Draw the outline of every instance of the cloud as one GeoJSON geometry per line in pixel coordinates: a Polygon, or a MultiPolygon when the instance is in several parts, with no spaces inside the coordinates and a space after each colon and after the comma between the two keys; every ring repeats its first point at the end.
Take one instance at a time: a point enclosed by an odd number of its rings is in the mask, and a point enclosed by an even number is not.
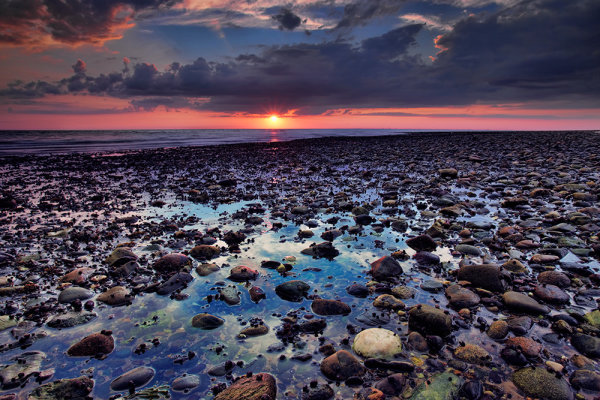
{"type": "Polygon", "coordinates": [[[411,24],[359,42],[339,39],[313,44],[305,43],[262,47],[259,52],[243,54],[223,62],[214,62],[201,57],[190,63],[174,63],[162,71],[150,63],[128,64],[128,70],[94,77],[79,73],[58,82],[14,82],[0,92],[5,99],[24,99],[62,93],[95,93],[129,100],[136,109],[152,109],[162,105],[168,108],[190,108],[233,113],[265,114],[296,109],[298,114],[319,114],[334,109],[436,106],[525,102],[556,102],[560,104],[600,105],[600,53],[597,49],[598,37],[596,15],[600,15],[600,3],[596,0],[583,0],[566,4],[558,0],[531,0],[480,18],[471,16],[457,22],[452,29],[435,39],[442,52],[433,63],[426,62],[413,52],[418,35],[424,28],[424,24],[411,24]]]}
{"type": "Polygon", "coordinates": [[[412,24],[419,23],[424,24],[427,28],[431,29],[435,29],[443,31],[448,31],[452,30],[452,24],[442,22],[440,17],[438,16],[424,15],[412,13],[413,14],[409,14],[401,15],[400,18],[405,21],[412,24]]]}
{"type": "Polygon", "coordinates": [[[83,60],[79,59],[77,61],[72,67],[75,74],[82,74],[86,72],[86,64],[83,60]]]}
{"type": "Polygon", "coordinates": [[[378,17],[392,15],[400,10],[404,6],[405,0],[359,0],[348,4],[344,7],[343,16],[341,20],[337,24],[336,28],[349,28],[364,25],[371,20],[378,17]]]}
{"type": "Polygon", "coordinates": [[[74,45],[86,43],[101,44],[107,41],[120,38],[123,31],[132,27],[135,18],[157,10],[171,7],[176,4],[179,0],[105,0],[99,1],[77,0],[64,1],[58,0],[5,0],[0,3],[0,44],[9,45],[34,46],[44,46],[55,43],[74,45]]]}
{"type": "Polygon", "coordinates": [[[282,8],[280,12],[272,17],[276,21],[279,23],[279,29],[284,30],[293,30],[298,27],[299,27],[302,22],[300,17],[293,13],[290,9],[282,8]]]}

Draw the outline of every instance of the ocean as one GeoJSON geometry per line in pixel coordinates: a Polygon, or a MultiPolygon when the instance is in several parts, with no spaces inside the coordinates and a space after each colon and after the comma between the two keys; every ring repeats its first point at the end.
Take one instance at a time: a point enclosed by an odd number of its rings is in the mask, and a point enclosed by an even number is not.
{"type": "Polygon", "coordinates": [[[333,129],[269,130],[209,129],[196,129],[192,130],[89,130],[67,131],[0,131],[0,155],[56,154],[78,152],[92,153],[99,152],[112,152],[158,148],[168,148],[190,146],[203,146],[240,143],[289,141],[299,139],[348,136],[352,137],[361,136],[398,135],[413,132],[426,132],[422,130],[372,129],[333,129]]]}

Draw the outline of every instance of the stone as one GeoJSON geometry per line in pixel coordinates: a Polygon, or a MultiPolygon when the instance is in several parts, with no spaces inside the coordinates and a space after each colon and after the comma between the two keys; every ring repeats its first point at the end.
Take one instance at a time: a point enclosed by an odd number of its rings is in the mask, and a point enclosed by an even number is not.
{"type": "Polygon", "coordinates": [[[262,288],[256,286],[252,286],[249,290],[249,294],[252,301],[256,303],[257,303],[261,300],[266,298],[266,294],[262,288]]]}
{"type": "Polygon", "coordinates": [[[352,296],[360,298],[364,298],[368,296],[370,292],[369,293],[369,289],[366,286],[358,284],[352,284],[346,288],[346,292],[352,296]]]}
{"type": "Polygon", "coordinates": [[[401,394],[403,390],[406,383],[406,377],[401,373],[396,373],[389,376],[376,382],[374,386],[377,390],[379,390],[383,393],[388,396],[397,396],[401,394]]]}
{"type": "Polygon", "coordinates": [[[87,336],[78,342],[74,344],[67,350],[67,355],[75,357],[101,357],[111,353],[114,349],[114,340],[110,332],[111,331],[103,331],[100,333],[95,333],[87,336]]]}
{"type": "Polygon", "coordinates": [[[542,349],[542,345],[539,343],[528,337],[512,337],[507,339],[505,343],[506,346],[514,347],[518,347],[524,355],[530,358],[538,357],[542,349]]]}
{"type": "Polygon", "coordinates": [[[511,272],[512,273],[518,274],[527,273],[528,271],[526,267],[518,260],[516,259],[511,259],[507,261],[506,261],[501,267],[506,270],[511,272]]]}
{"type": "Polygon", "coordinates": [[[516,371],[512,376],[512,380],[516,386],[529,396],[542,399],[551,400],[571,400],[573,396],[568,382],[562,378],[542,367],[527,367],[516,371]]]}
{"type": "Polygon", "coordinates": [[[514,311],[527,313],[537,315],[544,314],[548,314],[551,310],[546,306],[542,305],[535,300],[528,296],[522,293],[511,291],[509,291],[503,294],[503,301],[506,306],[514,311]]]}
{"type": "Polygon", "coordinates": [[[593,311],[586,313],[584,316],[585,321],[591,325],[597,328],[600,328],[600,310],[593,310],[593,311]]]}
{"type": "Polygon", "coordinates": [[[433,253],[424,251],[419,251],[421,252],[416,253],[413,257],[417,262],[420,265],[436,265],[440,264],[440,257],[433,253]]]}
{"type": "Polygon", "coordinates": [[[7,315],[1,315],[0,318],[0,332],[4,330],[8,329],[16,325],[17,325],[17,320],[7,315]]]}
{"type": "Polygon", "coordinates": [[[519,336],[525,335],[532,328],[533,322],[531,318],[527,316],[512,316],[507,319],[507,323],[510,331],[519,336]]]}
{"type": "Polygon", "coordinates": [[[412,331],[408,336],[408,341],[409,347],[420,352],[426,352],[430,349],[429,348],[427,341],[421,334],[415,331],[412,331]]]}
{"type": "Polygon", "coordinates": [[[390,256],[384,256],[375,261],[371,263],[371,273],[374,279],[379,280],[385,280],[398,278],[403,272],[401,265],[395,259],[390,256]]]}
{"type": "Polygon", "coordinates": [[[237,289],[235,286],[227,286],[225,287],[218,287],[217,289],[219,293],[219,298],[229,305],[236,305],[241,302],[241,298],[237,289]]]}
{"type": "Polygon", "coordinates": [[[193,264],[192,259],[185,255],[180,253],[172,253],[163,256],[154,263],[151,267],[156,271],[162,273],[185,272],[189,272],[191,269],[193,264]]]}
{"type": "Polygon", "coordinates": [[[374,358],[391,360],[402,351],[402,345],[400,337],[395,333],[389,330],[380,328],[371,328],[362,331],[355,336],[352,348],[355,353],[365,358],[374,358]]]}
{"type": "Polygon", "coordinates": [[[94,380],[93,380],[86,376],[79,376],[81,377],[70,379],[62,379],[48,383],[38,387],[31,392],[28,397],[28,400],[62,400],[66,399],[73,400],[87,400],[94,386],[94,380]]]}
{"type": "Polygon", "coordinates": [[[543,284],[541,285],[537,285],[534,291],[535,296],[547,303],[558,305],[570,303],[570,296],[560,288],[554,285],[548,284],[543,284]]]}
{"type": "Polygon", "coordinates": [[[486,334],[491,338],[496,340],[503,339],[507,335],[509,330],[508,323],[503,320],[499,320],[491,323],[489,328],[486,334]]]}
{"type": "Polygon", "coordinates": [[[456,284],[451,286],[446,289],[445,293],[449,300],[449,304],[453,307],[458,309],[467,308],[473,307],[479,304],[481,298],[475,293],[470,290],[459,285],[456,284]]]}
{"type": "Polygon", "coordinates": [[[97,300],[106,304],[113,306],[119,306],[131,304],[133,297],[127,288],[122,286],[116,286],[112,288],[101,294],[97,298],[97,300]]]}
{"type": "Polygon", "coordinates": [[[236,282],[243,282],[251,280],[255,280],[258,276],[258,271],[249,267],[240,265],[235,267],[230,270],[230,274],[228,278],[229,279],[236,282]]]}
{"type": "Polygon", "coordinates": [[[216,257],[220,254],[220,248],[216,246],[210,245],[201,244],[194,247],[190,252],[190,254],[193,258],[203,260],[209,260],[216,257]]]}
{"type": "Polygon", "coordinates": [[[340,350],[321,361],[320,370],[328,379],[339,381],[344,381],[353,376],[361,376],[365,373],[365,369],[358,359],[346,350],[340,350]]]}
{"type": "Polygon", "coordinates": [[[600,374],[594,371],[583,369],[585,370],[578,370],[574,371],[570,378],[570,381],[574,388],[579,388],[590,391],[595,392],[600,392],[600,374]]]}
{"type": "Polygon", "coordinates": [[[478,265],[464,265],[459,269],[457,277],[460,281],[469,281],[473,286],[495,292],[503,292],[506,285],[506,279],[507,277],[502,274],[499,266],[492,264],[482,264],[478,265]]]}
{"type": "Polygon", "coordinates": [[[136,254],[132,252],[131,248],[127,247],[118,247],[105,259],[105,263],[114,268],[115,268],[130,261],[136,261],[138,258],[136,254]]]}
{"type": "Polygon", "coordinates": [[[458,394],[462,384],[462,378],[459,377],[449,372],[444,372],[431,377],[428,381],[423,383],[417,387],[410,399],[415,400],[453,400],[458,397],[458,394]]]}
{"type": "Polygon", "coordinates": [[[276,286],[275,291],[278,296],[283,299],[288,301],[295,302],[301,302],[302,300],[307,294],[310,289],[310,286],[304,282],[299,280],[292,280],[280,284],[276,286]]]}
{"type": "Polygon", "coordinates": [[[415,289],[407,286],[401,285],[399,285],[392,288],[392,294],[396,297],[403,300],[407,300],[413,298],[416,293],[415,289]]]}
{"type": "Polygon", "coordinates": [[[437,247],[437,245],[433,239],[428,235],[425,234],[406,240],[406,244],[411,248],[417,251],[434,251],[437,247]]]}
{"type": "Polygon", "coordinates": [[[112,381],[110,385],[110,388],[115,391],[122,391],[127,390],[131,387],[137,388],[142,387],[149,383],[153,378],[155,374],[155,370],[150,367],[140,366],[124,373],[112,381]]]}
{"type": "Polygon", "coordinates": [[[223,236],[223,241],[229,245],[229,246],[233,246],[238,245],[243,242],[246,238],[246,236],[243,232],[237,231],[238,232],[230,231],[223,236]]]}
{"type": "Polygon", "coordinates": [[[200,376],[193,374],[184,374],[184,375],[176,378],[171,384],[171,389],[178,392],[182,392],[190,390],[196,388],[200,383],[200,376]]]}
{"type": "Polygon", "coordinates": [[[157,290],[157,294],[162,295],[168,295],[174,292],[178,291],[187,287],[188,283],[193,280],[193,276],[186,272],[178,272],[173,275],[165,282],[159,286],[157,290]]]}
{"type": "Polygon", "coordinates": [[[4,366],[0,368],[0,382],[2,390],[18,387],[21,383],[26,382],[29,377],[34,374],[39,372],[43,361],[46,357],[46,354],[40,351],[30,351],[18,355],[11,358],[12,363],[4,366]]]}
{"type": "Polygon", "coordinates": [[[464,255],[481,256],[482,254],[481,250],[478,247],[466,244],[460,244],[455,247],[455,250],[464,255]]]}
{"type": "Polygon", "coordinates": [[[324,242],[316,244],[313,243],[310,247],[302,250],[301,252],[302,254],[311,256],[314,258],[323,258],[331,260],[339,255],[339,251],[335,248],[331,242],[324,242]]]}
{"type": "Polygon", "coordinates": [[[87,289],[81,287],[75,286],[71,286],[61,291],[58,297],[59,303],[70,303],[76,300],[87,300],[93,296],[93,292],[87,289]]]}
{"type": "Polygon", "coordinates": [[[266,373],[260,373],[250,376],[252,377],[242,377],[214,397],[214,400],[276,400],[277,392],[277,387],[275,378],[271,375],[266,373]]]}
{"type": "Polygon", "coordinates": [[[48,320],[47,325],[52,328],[62,329],[84,324],[96,318],[97,314],[93,312],[89,312],[85,311],[79,312],[70,311],[63,314],[53,316],[48,320]]]}
{"type": "Polygon", "coordinates": [[[420,286],[421,289],[430,292],[438,292],[442,290],[443,289],[443,285],[440,281],[433,279],[428,279],[423,282],[420,286]]]}
{"type": "Polygon", "coordinates": [[[491,357],[487,351],[477,345],[471,344],[464,344],[466,345],[457,348],[454,353],[455,357],[461,360],[469,363],[476,364],[484,365],[488,363],[491,359],[491,357]]]}
{"type": "Polygon", "coordinates": [[[196,271],[199,276],[207,276],[219,270],[220,268],[219,266],[213,263],[204,263],[196,267],[196,271]]]}
{"type": "Polygon", "coordinates": [[[311,308],[313,312],[319,315],[346,315],[350,313],[352,309],[346,304],[338,300],[324,299],[315,299],[312,303],[311,308]]]}
{"type": "Polygon", "coordinates": [[[549,284],[557,286],[560,288],[570,287],[570,279],[563,273],[559,271],[545,271],[540,273],[537,278],[539,283],[545,284],[549,284]]]}
{"type": "Polygon", "coordinates": [[[241,337],[252,337],[264,335],[268,333],[269,329],[267,325],[262,324],[258,324],[258,325],[245,328],[240,332],[238,336],[241,337]]]}
{"type": "Polygon", "coordinates": [[[457,178],[458,174],[458,171],[454,168],[441,168],[443,169],[439,169],[438,172],[442,178],[449,178],[454,179],[452,178],[457,178]]]}
{"type": "Polygon", "coordinates": [[[426,304],[418,304],[410,309],[409,313],[409,328],[426,335],[438,335],[443,337],[449,335],[452,329],[452,320],[450,316],[439,309],[426,304]]]}
{"type": "Polygon", "coordinates": [[[329,385],[325,384],[318,384],[315,386],[311,385],[303,387],[303,390],[301,400],[327,400],[331,399],[334,395],[334,391],[329,385]]]}
{"type": "Polygon", "coordinates": [[[377,297],[373,302],[373,306],[380,308],[391,309],[396,310],[400,310],[405,308],[405,304],[394,296],[389,294],[382,294],[377,297]]]}
{"type": "Polygon", "coordinates": [[[585,334],[581,334],[577,333],[571,337],[571,344],[581,353],[586,356],[594,358],[600,358],[600,339],[596,337],[590,336],[585,334]]]}
{"type": "Polygon", "coordinates": [[[93,268],[85,267],[80,267],[82,268],[77,268],[71,271],[65,275],[59,280],[62,282],[67,282],[79,285],[84,284],[89,276],[91,274],[95,271],[93,268]]]}
{"type": "Polygon", "coordinates": [[[204,329],[205,330],[209,330],[217,328],[222,325],[225,321],[218,317],[205,313],[201,313],[196,315],[192,318],[192,326],[196,328],[204,329]]]}

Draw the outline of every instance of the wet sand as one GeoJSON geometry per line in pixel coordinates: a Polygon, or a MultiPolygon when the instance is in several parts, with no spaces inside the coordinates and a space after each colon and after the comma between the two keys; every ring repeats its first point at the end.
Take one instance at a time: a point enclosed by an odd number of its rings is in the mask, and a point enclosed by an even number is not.
{"type": "Polygon", "coordinates": [[[0,245],[0,399],[104,398],[334,399],[459,398],[472,399],[545,398],[552,399],[595,398],[600,390],[600,313],[598,309],[600,134],[593,132],[545,132],[467,133],[462,132],[364,138],[311,139],[286,142],[179,148],[130,152],[0,158],[0,245]]]}

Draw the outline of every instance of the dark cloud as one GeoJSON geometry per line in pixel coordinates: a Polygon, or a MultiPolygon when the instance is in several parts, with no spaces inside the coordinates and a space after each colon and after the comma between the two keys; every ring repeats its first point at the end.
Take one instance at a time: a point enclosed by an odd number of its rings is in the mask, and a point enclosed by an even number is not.
{"type": "Polygon", "coordinates": [[[79,59],[78,59],[74,65],[72,67],[75,74],[82,74],[86,72],[86,64],[83,60],[79,59]]]}
{"type": "Polygon", "coordinates": [[[293,30],[301,25],[302,21],[300,17],[293,13],[290,9],[282,8],[279,13],[273,16],[272,18],[279,23],[279,29],[284,30],[293,30]]]}
{"type": "Polygon", "coordinates": [[[98,93],[132,100],[132,105],[138,109],[153,109],[160,105],[170,108],[185,107],[227,112],[263,113],[293,109],[305,114],[315,114],[338,108],[367,107],[407,107],[461,105],[481,103],[564,101],[574,104],[598,105],[600,101],[600,53],[597,49],[600,33],[595,16],[600,15],[600,1],[584,0],[567,4],[557,0],[532,0],[483,18],[470,17],[458,22],[452,31],[439,38],[437,42],[444,50],[434,63],[426,62],[412,52],[418,34],[423,28],[422,24],[408,25],[358,43],[342,40],[312,44],[302,43],[290,45],[265,47],[257,54],[243,54],[227,62],[212,62],[202,58],[187,64],[174,63],[165,70],[159,70],[152,64],[138,63],[130,66],[128,71],[93,77],[77,74],[58,83],[32,82],[14,82],[0,94],[10,98],[26,98],[61,93],[98,93]]]}
{"type": "Polygon", "coordinates": [[[67,1],[59,0],[1,0],[0,5],[0,43],[5,43],[17,45],[38,45],[49,35],[53,40],[69,44],[88,43],[100,43],[109,39],[115,38],[119,30],[127,28],[132,19],[141,14],[162,8],[170,7],[181,0],[71,0],[67,1]]]}
{"type": "Polygon", "coordinates": [[[348,4],[344,7],[343,16],[335,28],[349,28],[364,25],[371,20],[378,17],[392,15],[400,10],[404,6],[405,2],[404,0],[359,0],[348,4]]]}

